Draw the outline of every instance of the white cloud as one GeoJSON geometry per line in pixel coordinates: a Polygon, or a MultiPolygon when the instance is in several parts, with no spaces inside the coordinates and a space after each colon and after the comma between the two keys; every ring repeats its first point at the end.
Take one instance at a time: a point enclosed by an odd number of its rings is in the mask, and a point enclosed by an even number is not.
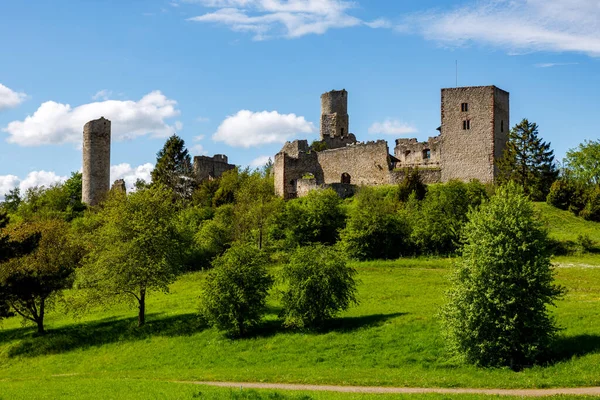
{"type": "Polygon", "coordinates": [[[205,150],[203,145],[201,144],[196,144],[191,147],[190,148],[190,152],[192,157],[196,155],[205,155],[209,153],[205,150]]]}
{"type": "Polygon", "coordinates": [[[134,168],[129,163],[123,163],[111,166],[110,171],[111,186],[115,180],[120,179],[124,180],[128,191],[133,191],[135,182],[140,178],[150,184],[151,181],[151,173],[154,168],[154,165],[150,163],[143,164],[134,168]]]}
{"type": "Polygon", "coordinates": [[[93,97],[92,95],[92,100],[109,100],[109,99],[112,95],[112,91],[105,89],[98,91],[93,97]]]}
{"type": "Polygon", "coordinates": [[[300,134],[308,134],[313,133],[315,129],[312,123],[306,121],[304,117],[298,116],[294,114],[280,114],[276,111],[269,112],[265,111],[261,112],[253,112],[246,110],[241,110],[237,114],[227,117],[221,124],[213,135],[213,140],[223,142],[234,147],[243,147],[247,148],[266,144],[283,143],[287,140],[300,134]]]}
{"type": "Polygon", "coordinates": [[[270,161],[268,160],[272,160],[272,158],[273,157],[264,155],[256,158],[250,162],[250,167],[255,168],[259,168],[264,166],[270,161]]]}
{"type": "Polygon", "coordinates": [[[446,12],[434,11],[422,14],[407,16],[401,27],[422,34],[425,38],[449,45],[458,46],[467,44],[471,42],[501,47],[513,53],[517,52],[544,51],[584,53],[593,56],[600,56],[600,6],[597,0],[480,0],[446,12]]]}
{"type": "Polygon", "coordinates": [[[41,170],[42,171],[32,171],[22,180],[18,177],[14,175],[8,175],[0,176],[0,201],[4,199],[4,195],[16,187],[19,187],[22,195],[24,195],[27,189],[38,186],[50,187],[54,184],[64,182],[68,177],[64,176],[60,176],[53,172],[41,170]]]}
{"type": "Polygon", "coordinates": [[[185,2],[196,3],[209,8],[218,8],[214,11],[188,19],[195,22],[203,22],[224,24],[234,31],[254,33],[254,40],[261,40],[275,36],[281,36],[289,38],[297,38],[309,34],[323,34],[330,29],[351,27],[363,25],[373,28],[391,27],[389,23],[382,18],[368,23],[348,14],[349,10],[356,7],[356,2],[344,0],[201,0],[189,0],[185,2]]]}
{"type": "Polygon", "coordinates": [[[13,121],[1,130],[9,134],[8,142],[26,146],[37,146],[41,145],[71,143],[80,144],[82,139],[82,132],[84,124],[89,121],[104,116],[112,121],[112,140],[120,140],[129,139],[148,134],[160,137],[167,137],[182,127],[177,121],[174,125],[169,125],[166,120],[177,116],[181,113],[176,108],[177,102],[168,98],[159,91],[154,91],[142,97],[139,101],[124,101],[110,100],[86,104],[73,108],[69,105],[50,101],[43,103],[32,115],[28,116],[22,121],[13,121]]]}
{"type": "Polygon", "coordinates": [[[415,127],[409,124],[403,122],[396,119],[389,119],[389,118],[382,122],[374,122],[368,130],[369,134],[399,135],[401,135],[417,133],[418,131],[415,127]]]}
{"type": "Polygon", "coordinates": [[[580,63],[540,63],[533,65],[537,68],[550,68],[558,66],[566,66],[573,65],[577,65],[580,63]]]}
{"type": "Polygon", "coordinates": [[[13,90],[1,84],[0,85],[0,111],[4,109],[13,108],[19,105],[24,102],[27,96],[25,93],[20,93],[13,90]]]}

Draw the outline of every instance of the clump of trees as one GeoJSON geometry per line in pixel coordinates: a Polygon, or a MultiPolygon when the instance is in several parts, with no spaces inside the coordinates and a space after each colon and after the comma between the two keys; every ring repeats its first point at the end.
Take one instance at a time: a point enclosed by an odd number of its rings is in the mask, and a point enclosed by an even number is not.
{"type": "Polygon", "coordinates": [[[452,350],[469,362],[482,366],[507,366],[516,369],[541,361],[548,352],[557,331],[555,323],[547,310],[563,293],[563,289],[554,283],[554,274],[550,259],[547,234],[540,222],[536,219],[532,205],[525,195],[523,189],[514,183],[498,189],[497,194],[477,210],[469,212],[469,221],[463,229],[464,246],[461,252],[461,258],[452,279],[452,287],[447,295],[448,301],[442,311],[445,333],[452,350]]]}

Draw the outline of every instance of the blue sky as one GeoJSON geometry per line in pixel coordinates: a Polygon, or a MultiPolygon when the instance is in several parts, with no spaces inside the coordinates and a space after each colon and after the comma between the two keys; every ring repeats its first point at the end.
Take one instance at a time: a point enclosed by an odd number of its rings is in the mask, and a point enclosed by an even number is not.
{"type": "Polygon", "coordinates": [[[598,139],[597,118],[600,107],[600,0],[463,0],[459,1],[325,0],[36,0],[24,1],[4,0],[0,4],[0,194],[16,186],[48,185],[81,168],[81,133],[84,122],[103,116],[113,120],[112,179],[123,178],[130,184],[138,177],[146,178],[166,137],[175,132],[184,138],[192,155],[225,153],[234,164],[255,166],[276,153],[287,139],[318,137],[320,94],[335,88],[349,90],[350,129],[361,140],[404,137],[428,138],[440,124],[440,88],[455,86],[457,60],[459,86],[493,84],[511,93],[511,125],[525,118],[539,123],[541,137],[551,142],[559,159],[585,139],[598,139]]]}

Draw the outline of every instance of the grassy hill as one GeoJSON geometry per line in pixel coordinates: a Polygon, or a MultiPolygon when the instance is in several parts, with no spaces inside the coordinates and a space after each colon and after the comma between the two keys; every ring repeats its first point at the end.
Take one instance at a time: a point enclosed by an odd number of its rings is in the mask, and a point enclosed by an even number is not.
{"type": "MultiPolygon", "coordinates": [[[[284,331],[277,319],[280,308],[277,297],[271,297],[269,314],[263,326],[250,339],[232,340],[202,325],[196,317],[198,284],[204,277],[203,273],[186,274],[172,286],[171,293],[151,296],[148,305],[148,325],[140,329],[136,327],[136,310],[123,306],[95,310],[80,320],[55,312],[48,316],[49,335],[34,338],[32,328],[21,326],[21,320],[16,318],[4,321],[0,334],[0,398],[42,398],[40,388],[77,393],[82,397],[95,398],[94,393],[106,393],[103,388],[156,387],[156,393],[166,390],[176,398],[191,398],[191,394],[204,390],[172,382],[212,380],[281,382],[436,387],[543,387],[600,385],[600,268],[559,268],[558,281],[570,290],[554,311],[559,325],[564,328],[556,348],[555,362],[545,367],[535,367],[518,372],[502,369],[479,369],[464,365],[447,355],[436,315],[442,301],[452,260],[444,259],[408,259],[399,261],[358,263],[361,304],[341,316],[321,332],[284,331]]],[[[227,390],[206,389],[218,394],[231,395],[227,390]]]]}

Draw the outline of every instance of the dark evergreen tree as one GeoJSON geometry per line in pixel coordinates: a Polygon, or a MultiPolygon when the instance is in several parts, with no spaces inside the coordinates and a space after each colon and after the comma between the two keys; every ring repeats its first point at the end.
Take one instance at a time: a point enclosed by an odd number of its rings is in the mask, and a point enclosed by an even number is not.
{"type": "Polygon", "coordinates": [[[193,172],[191,158],[188,151],[185,147],[185,141],[175,134],[168,138],[163,147],[157,154],[157,160],[155,168],[151,174],[153,184],[160,184],[172,189],[175,194],[179,197],[187,199],[191,198],[191,196],[196,186],[195,178],[193,172]]]}
{"type": "Polygon", "coordinates": [[[8,193],[5,195],[5,199],[1,206],[8,212],[13,213],[17,211],[20,204],[22,200],[19,186],[8,191],[8,193]]]}
{"type": "Polygon", "coordinates": [[[498,163],[500,174],[499,183],[505,183],[513,181],[523,188],[525,193],[533,200],[543,201],[549,193],[551,185],[558,178],[558,172],[554,160],[554,153],[549,142],[544,142],[538,135],[538,127],[536,123],[530,123],[527,119],[523,120],[513,128],[508,135],[508,141],[503,156],[498,163]]]}

